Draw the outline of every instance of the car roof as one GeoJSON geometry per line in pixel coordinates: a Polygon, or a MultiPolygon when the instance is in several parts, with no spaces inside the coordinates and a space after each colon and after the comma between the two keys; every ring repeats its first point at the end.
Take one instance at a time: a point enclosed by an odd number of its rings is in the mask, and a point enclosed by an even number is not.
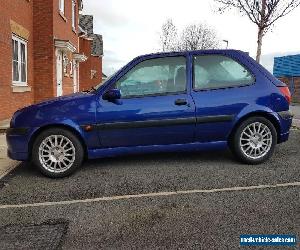
{"type": "Polygon", "coordinates": [[[175,56],[191,54],[228,54],[226,55],[234,54],[244,54],[249,55],[248,52],[240,51],[242,50],[226,49],[211,49],[207,50],[195,50],[181,51],[163,52],[152,53],[143,55],[141,55],[135,58],[136,59],[149,58],[160,57],[175,56]]]}

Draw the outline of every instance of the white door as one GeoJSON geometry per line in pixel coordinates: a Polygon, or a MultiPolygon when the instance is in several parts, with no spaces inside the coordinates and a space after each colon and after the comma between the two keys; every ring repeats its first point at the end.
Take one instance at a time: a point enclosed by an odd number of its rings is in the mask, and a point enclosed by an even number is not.
{"type": "Polygon", "coordinates": [[[73,66],[73,83],[74,93],[78,92],[77,76],[77,66],[76,61],[73,61],[72,68],[73,66]]]}
{"type": "Polygon", "coordinates": [[[62,84],[63,80],[63,54],[62,52],[58,50],[57,53],[56,73],[57,75],[57,95],[58,97],[63,95],[63,88],[62,84]]]}

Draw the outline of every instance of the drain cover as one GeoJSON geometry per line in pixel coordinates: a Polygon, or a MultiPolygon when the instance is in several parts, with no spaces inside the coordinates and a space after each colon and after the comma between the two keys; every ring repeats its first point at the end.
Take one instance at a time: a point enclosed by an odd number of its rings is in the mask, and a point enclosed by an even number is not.
{"type": "Polygon", "coordinates": [[[58,249],[63,237],[67,230],[67,223],[51,223],[48,222],[43,224],[37,225],[12,225],[6,226],[0,229],[0,249],[41,249],[46,250],[51,249],[58,249]]]}

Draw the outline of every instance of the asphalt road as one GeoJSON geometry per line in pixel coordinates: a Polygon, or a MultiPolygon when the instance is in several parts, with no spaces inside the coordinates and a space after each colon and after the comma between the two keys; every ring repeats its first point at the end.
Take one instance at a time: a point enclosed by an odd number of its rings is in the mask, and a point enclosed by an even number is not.
{"type": "Polygon", "coordinates": [[[71,177],[58,180],[49,179],[42,176],[30,165],[22,164],[0,182],[0,249],[6,249],[14,243],[14,247],[31,249],[33,243],[34,248],[49,249],[58,247],[65,249],[179,249],[239,249],[239,234],[296,234],[299,241],[300,233],[300,186],[294,186],[240,190],[223,190],[228,188],[300,182],[300,131],[293,131],[289,142],[278,146],[274,156],[266,163],[256,166],[243,165],[236,161],[229,151],[169,154],[144,155],[89,161],[71,177]],[[159,195],[163,192],[191,190],[210,190],[220,188],[223,192],[176,194],[167,196],[159,195]],[[56,204],[51,203],[34,206],[6,208],[2,205],[32,204],[44,202],[60,202],[56,204]],[[93,200],[82,203],[79,201],[100,197],[116,197],[112,200],[93,200]],[[139,197],[139,194],[157,193],[156,196],[139,197]],[[115,196],[137,195],[124,199],[115,196]],[[74,205],[60,201],[75,201],[74,205]]]}
{"type": "Polygon", "coordinates": [[[296,105],[295,103],[294,105],[290,105],[290,112],[291,110],[294,115],[294,118],[299,119],[300,119],[300,105],[298,104],[296,105]]]}

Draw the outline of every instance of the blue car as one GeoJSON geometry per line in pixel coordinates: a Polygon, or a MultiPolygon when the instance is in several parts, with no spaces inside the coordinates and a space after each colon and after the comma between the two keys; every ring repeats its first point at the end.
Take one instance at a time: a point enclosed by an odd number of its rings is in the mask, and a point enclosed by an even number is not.
{"type": "Polygon", "coordinates": [[[85,159],[90,159],[140,153],[169,152],[230,148],[234,155],[241,161],[248,164],[259,164],[271,157],[277,144],[288,140],[292,119],[289,107],[291,97],[288,87],[276,78],[244,52],[233,50],[206,50],[151,54],[137,57],[117,72],[104,83],[87,91],[53,99],[21,109],[14,114],[7,132],[8,156],[14,160],[31,161],[44,175],[55,178],[69,175],[75,171],[85,159]]]}

